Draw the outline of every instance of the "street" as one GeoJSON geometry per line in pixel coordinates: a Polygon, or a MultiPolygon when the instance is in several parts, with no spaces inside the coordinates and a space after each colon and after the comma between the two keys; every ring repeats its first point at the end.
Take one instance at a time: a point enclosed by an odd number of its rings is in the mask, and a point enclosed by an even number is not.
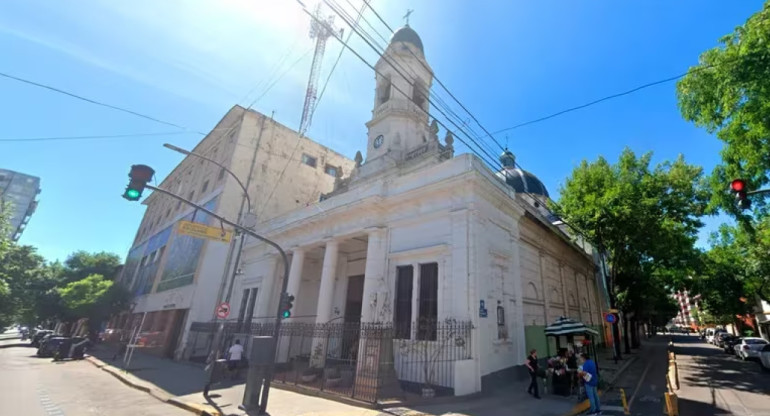
{"type": "Polygon", "coordinates": [[[35,349],[30,347],[0,348],[0,415],[49,416],[63,416],[100,415],[133,416],[139,414],[153,416],[174,416],[189,415],[190,413],[159,401],[146,393],[127,387],[108,373],[99,370],[87,361],[52,362],[51,358],[36,358],[35,349]]]}
{"type": "Polygon", "coordinates": [[[756,361],[742,361],[737,357],[727,354],[721,349],[707,343],[696,336],[679,335],[673,337],[679,370],[680,388],[678,392],[680,412],[682,416],[732,415],[745,416],[756,416],[770,414],[770,402],[767,397],[770,392],[770,373],[764,373],[756,361]]]}

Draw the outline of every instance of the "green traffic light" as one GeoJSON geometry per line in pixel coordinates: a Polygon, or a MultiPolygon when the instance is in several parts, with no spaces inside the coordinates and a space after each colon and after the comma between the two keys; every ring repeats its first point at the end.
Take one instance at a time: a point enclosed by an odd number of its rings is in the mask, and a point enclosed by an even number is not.
{"type": "Polygon", "coordinates": [[[138,198],[140,197],[140,193],[138,190],[132,189],[128,189],[126,192],[126,196],[130,198],[138,198]]]}
{"type": "Polygon", "coordinates": [[[291,312],[287,310],[285,311],[283,311],[282,316],[285,319],[290,317],[291,316],[291,312]]]}

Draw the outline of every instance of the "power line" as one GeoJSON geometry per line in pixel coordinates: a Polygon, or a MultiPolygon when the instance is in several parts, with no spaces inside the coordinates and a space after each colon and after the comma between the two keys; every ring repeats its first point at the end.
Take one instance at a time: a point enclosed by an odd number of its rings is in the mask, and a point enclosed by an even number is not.
{"type": "MultiPolygon", "coordinates": [[[[480,122],[450,90],[446,86],[434,73],[433,78],[446,92],[474,121],[486,134],[489,137],[499,146],[501,150],[505,150],[504,146],[494,138],[493,133],[490,133],[480,122]]],[[[386,27],[393,34],[393,29],[371,5],[365,0],[364,3],[386,27]]],[[[410,48],[409,51],[425,69],[429,69],[423,61],[414,55],[415,54],[410,48]]]]}
{"type": "Polygon", "coordinates": [[[32,138],[0,138],[0,142],[25,142],[48,141],[58,141],[77,140],[98,139],[123,138],[139,137],[162,136],[188,134],[198,134],[197,132],[183,131],[175,131],[173,132],[145,133],[122,134],[104,135],[69,136],[36,137],[32,138]]]}
{"type": "Polygon", "coordinates": [[[592,106],[600,103],[606,101],[628,95],[650,87],[666,83],[680,79],[689,74],[703,71],[758,55],[760,53],[754,53],[736,57],[719,63],[693,68],[681,74],[641,85],[626,91],[606,96],[584,104],[562,110],[552,114],[525,122],[493,132],[492,134],[496,134],[547,120],[568,113],[592,106]]]}
{"type": "MultiPolygon", "coordinates": [[[[472,137],[431,101],[430,97],[425,96],[426,101],[434,106],[438,112],[442,114],[447,121],[454,125],[457,130],[461,132],[480,150],[487,155],[488,159],[478,153],[464,140],[457,135],[457,139],[487,163],[494,166],[495,157],[491,156],[472,137]],[[492,163],[488,162],[491,159],[492,163]]],[[[369,46],[404,79],[408,81],[408,77],[403,74],[384,54],[377,50],[375,46],[363,35],[348,21],[345,22],[352,27],[352,28],[364,41],[369,46]]],[[[332,35],[371,69],[383,78],[385,76],[379,71],[356,51],[345,41],[335,34],[332,35]]],[[[418,106],[418,108],[447,130],[451,130],[447,126],[432,115],[426,110],[418,106]]],[[[310,11],[306,9],[300,0],[296,0],[303,6],[303,11],[314,19],[320,22],[310,11]]],[[[410,96],[393,83],[392,88],[406,97],[410,96]]],[[[344,19],[344,17],[341,13],[336,11],[336,7],[328,3],[328,1],[324,0],[325,3],[344,19]]],[[[414,87],[414,83],[410,84],[414,87]]]]}
{"type": "MultiPolygon", "coordinates": [[[[62,94],[87,102],[122,112],[162,124],[178,128],[182,130],[190,131],[191,130],[181,125],[166,121],[147,115],[114,105],[87,98],[52,86],[36,82],[8,74],[0,72],[0,76],[20,82],[35,86],[62,94]]],[[[200,132],[196,133],[205,134],[200,132]]]]}

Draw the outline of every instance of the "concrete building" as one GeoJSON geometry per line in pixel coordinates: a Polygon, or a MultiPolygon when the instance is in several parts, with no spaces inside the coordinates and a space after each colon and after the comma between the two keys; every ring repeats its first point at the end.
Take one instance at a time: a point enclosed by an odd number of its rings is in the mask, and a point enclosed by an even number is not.
{"type": "Polygon", "coordinates": [[[764,301],[758,297],[757,297],[756,301],[755,314],[759,335],[756,335],[770,341],[770,303],[764,301]]]}
{"type": "MultiPolygon", "coordinates": [[[[219,227],[219,223],[207,215],[163,194],[152,193],[143,202],[147,207],[131,249],[128,254],[120,281],[135,295],[133,314],[111,324],[116,327],[129,329],[141,327],[140,343],[157,354],[179,358],[183,353],[184,339],[192,321],[212,321],[217,303],[233,270],[226,270],[231,246],[236,247],[236,237],[229,243],[191,237],[177,232],[180,219],[219,227]]],[[[338,176],[352,169],[354,162],[307,138],[300,138],[298,133],[260,113],[235,105],[192,151],[216,161],[231,170],[247,188],[253,206],[244,218],[247,223],[254,218],[267,221],[277,215],[318,200],[320,195],[331,190],[338,176]]],[[[191,155],[187,157],[158,185],[229,219],[237,221],[243,202],[243,192],[237,181],[223,169],[210,162],[191,155]]],[[[243,266],[232,265],[237,271],[243,266]]]]}
{"type": "Polygon", "coordinates": [[[11,204],[10,229],[9,236],[13,241],[17,241],[26,227],[38,204],[37,195],[41,192],[40,185],[40,178],[33,176],[9,170],[0,169],[0,202],[11,204]]]}
{"type": "Polygon", "coordinates": [[[700,295],[692,295],[686,290],[675,292],[672,296],[676,302],[679,308],[677,315],[673,320],[674,324],[681,327],[690,327],[694,329],[698,328],[702,323],[697,321],[696,317],[697,317],[700,311],[699,305],[700,295]]]}
{"type": "MultiPolygon", "coordinates": [[[[296,297],[292,317],[285,321],[279,345],[279,380],[307,380],[322,367],[347,374],[336,388],[360,400],[376,400],[383,383],[406,389],[426,389],[457,396],[477,392],[516,375],[530,348],[538,348],[542,355],[556,353],[554,343],[546,339],[543,328],[561,316],[572,317],[601,332],[602,301],[592,249],[576,244],[549,219],[544,202],[548,197],[546,188],[533,174],[515,168],[513,154],[507,150],[499,157],[503,170],[493,171],[472,153],[455,156],[451,131],[439,141],[439,127],[427,114],[433,73],[425,58],[422,40],[408,25],[398,30],[378,63],[372,119],[367,122],[366,160],[359,151],[354,169],[334,183],[334,190],[323,195],[320,202],[259,222],[259,231],[292,253],[287,292],[296,297]],[[281,371],[302,371],[301,377],[282,375],[281,371]],[[395,68],[411,68],[407,76],[395,68]]],[[[249,335],[269,325],[278,306],[283,270],[276,251],[262,243],[248,239],[244,259],[244,273],[237,282],[234,312],[239,321],[234,331],[249,335]],[[247,295],[258,292],[254,315],[250,327],[240,323],[247,295]]]]}

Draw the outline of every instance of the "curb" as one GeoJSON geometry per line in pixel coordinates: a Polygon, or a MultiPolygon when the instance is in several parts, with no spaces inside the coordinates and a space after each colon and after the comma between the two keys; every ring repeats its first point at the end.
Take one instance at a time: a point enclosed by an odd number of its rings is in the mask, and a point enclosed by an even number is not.
{"type": "Polygon", "coordinates": [[[223,416],[221,413],[208,406],[181,401],[166,391],[148,382],[141,383],[134,380],[132,376],[120,369],[108,364],[97,358],[92,356],[88,356],[84,359],[89,362],[97,368],[110,374],[128,386],[148,394],[160,401],[180,408],[188,411],[200,416],[223,416]]]}
{"type": "MultiPolygon", "coordinates": [[[[634,355],[622,365],[611,379],[607,381],[608,386],[607,390],[610,390],[617,379],[628,367],[636,361],[639,357],[638,355],[634,355]]],[[[575,405],[571,411],[562,416],[575,416],[589,409],[590,405],[589,401],[587,399],[575,405]]],[[[598,396],[602,397],[604,391],[600,390],[598,392],[598,396]]]]}

